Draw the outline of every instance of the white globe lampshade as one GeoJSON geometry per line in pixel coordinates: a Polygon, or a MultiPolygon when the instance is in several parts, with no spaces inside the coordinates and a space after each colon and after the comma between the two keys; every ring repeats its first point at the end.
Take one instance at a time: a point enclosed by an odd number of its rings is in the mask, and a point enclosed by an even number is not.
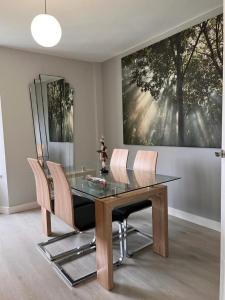
{"type": "Polygon", "coordinates": [[[61,26],[60,25],[56,18],[48,14],[40,14],[35,17],[34,18],[31,24],[31,32],[34,39],[38,44],[44,47],[52,47],[56,45],[57,45],[61,38],[62,34],[61,26]]]}

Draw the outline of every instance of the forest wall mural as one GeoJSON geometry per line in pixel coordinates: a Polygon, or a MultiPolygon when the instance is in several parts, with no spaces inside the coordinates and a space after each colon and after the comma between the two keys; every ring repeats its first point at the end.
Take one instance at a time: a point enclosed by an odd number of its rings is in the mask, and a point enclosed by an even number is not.
{"type": "Polygon", "coordinates": [[[123,124],[124,144],[162,146],[209,147],[221,148],[222,90],[223,33],[223,16],[219,15],[199,24],[127,56],[122,59],[123,124]]]}

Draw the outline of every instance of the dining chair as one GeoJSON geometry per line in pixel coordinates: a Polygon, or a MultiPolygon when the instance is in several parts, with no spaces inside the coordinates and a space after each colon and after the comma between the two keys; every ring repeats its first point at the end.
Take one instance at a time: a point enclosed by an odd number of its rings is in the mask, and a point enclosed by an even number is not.
{"type": "Polygon", "coordinates": [[[128,153],[128,149],[114,149],[111,157],[110,164],[110,168],[125,168],[126,170],[127,165],[128,153]]]}
{"type": "MultiPolygon", "coordinates": [[[[127,221],[129,216],[134,213],[142,210],[152,206],[152,202],[149,200],[144,200],[139,202],[124,206],[119,208],[114,211],[118,213],[122,214],[124,219],[123,222],[124,242],[125,252],[127,257],[129,257],[146,247],[152,244],[152,237],[149,235],[131,226],[128,229],[128,225],[127,221]],[[127,247],[127,233],[134,231],[142,235],[148,239],[149,239],[149,242],[135,250],[131,252],[127,247]]],[[[149,174],[155,174],[158,155],[158,152],[154,151],[145,151],[139,150],[136,155],[133,167],[134,172],[134,176],[136,172],[136,174],[137,183],[139,178],[140,181],[140,176],[143,172],[149,172],[149,174]]]]}
{"type": "MultiPolygon", "coordinates": [[[[41,206],[42,216],[43,232],[46,236],[50,236],[52,234],[51,225],[51,214],[58,214],[59,209],[55,207],[55,200],[53,195],[53,191],[51,189],[51,181],[47,177],[38,159],[31,158],[27,158],[28,162],[30,165],[33,172],[35,178],[36,188],[36,195],[38,204],[41,206]]],[[[90,247],[95,245],[95,240],[91,241],[86,244],[76,248],[74,248],[70,251],[62,252],[56,255],[52,255],[47,249],[46,246],[47,246],[65,238],[73,235],[78,233],[77,228],[76,230],[60,236],[55,238],[53,238],[46,242],[39,243],[38,246],[42,253],[51,261],[58,259],[66,255],[72,251],[79,251],[90,247]]],[[[93,202],[86,198],[75,195],[72,195],[73,201],[75,207],[79,207],[85,205],[89,205],[93,202]]]]}
{"type": "Polygon", "coordinates": [[[52,199],[50,186],[49,181],[48,181],[43,169],[38,159],[31,158],[27,158],[29,164],[33,172],[35,180],[36,190],[36,195],[38,204],[41,206],[42,218],[43,232],[46,236],[50,236],[51,234],[51,213],[53,213],[53,207],[51,199],[52,199]]]}
{"type": "MultiPolygon", "coordinates": [[[[56,163],[48,161],[46,162],[53,180],[54,192],[54,214],[68,225],[74,229],[78,233],[89,230],[95,228],[95,205],[94,201],[90,201],[90,203],[80,206],[76,206],[76,197],[73,199],[70,186],[63,168],[61,164],[56,163]]],[[[74,286],[86,279],[96,275],[96,271],[90,273],[86,275],[74,280],[67,272],[63,267],[63,265],[81,256],[88,254],[94,250],[96,246],[95,237],[88,247],[80,247],[77,251],[71,250],[66,253],[63,258],[55,260],[53,264],[56,269],[65,280],[72,286],[74,286]]],[[[124,250],[122,234],[122,224],[116,214],[115,212],[111,221],[119,221],[120,258],[113,264],[117,266],[122,264],[124,256],[124,250]]]]}

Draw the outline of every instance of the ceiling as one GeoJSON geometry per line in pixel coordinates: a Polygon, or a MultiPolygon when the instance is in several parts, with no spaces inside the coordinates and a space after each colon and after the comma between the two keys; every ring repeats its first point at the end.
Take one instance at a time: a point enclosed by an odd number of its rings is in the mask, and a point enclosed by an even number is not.
{"type": "Polygon", "coordinates": [[[34,16],[44,11],[44,0],[0,0],[0,45],[35,52],[45,53],[58,56],[83,60],[100,62],[115,56],[164,32],[183,23],[218,7],[222,7],[222,0],[47,0],[47,9],[48,13],[54,15],[61,23],[63,34],[61,41],[55,48],[43,48],[39,46],[33,41],[30,31],[30,24],[34,16]]]}

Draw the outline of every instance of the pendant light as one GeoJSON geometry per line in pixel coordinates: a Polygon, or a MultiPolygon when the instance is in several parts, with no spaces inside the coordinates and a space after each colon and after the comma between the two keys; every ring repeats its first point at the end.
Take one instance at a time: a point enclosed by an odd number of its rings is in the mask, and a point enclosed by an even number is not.
{"type": "Polygon", "coordinates": [[[45,12],[44,14],[40,14],[34,17],[31,24],[31,32],[34,39],[38,44],[44,47],[53,47],[58,44],[61,38],[62,34],[62,32],[60,24],[58,21],[54,16],[47,14],[46,4],[46,0],[45,1],[45,12]]]}

